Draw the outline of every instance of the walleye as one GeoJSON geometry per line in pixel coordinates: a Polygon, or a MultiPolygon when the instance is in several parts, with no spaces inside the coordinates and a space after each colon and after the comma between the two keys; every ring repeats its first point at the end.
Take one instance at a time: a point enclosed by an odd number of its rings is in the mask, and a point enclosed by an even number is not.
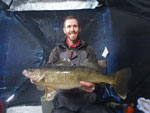
{"type": "Polygon", "coordinates": [[[46,88],[45,98],[48,100],[50,100],[54,97],[55,93],[56,90],[61,89],[68,89],[77,88],[81,86],[79,81],[83,81],[95,83],[107,83],[113,86],[113,87],[117,93],[121,98],[125,99],[127,94],[127,88],[128,80],[130,76],[131,73],[130,68],[126,68],[121,70],[117,72],[113,75],[106,75],[96,71],[90,68],[82,66],[53,66],[49,68],[43,67],[44,68],[40,68],[28,69],[23,71],[23,73],[26,77],[27,74],[27,77],[32,78],[37,81],[37,85],[46,88]]]}

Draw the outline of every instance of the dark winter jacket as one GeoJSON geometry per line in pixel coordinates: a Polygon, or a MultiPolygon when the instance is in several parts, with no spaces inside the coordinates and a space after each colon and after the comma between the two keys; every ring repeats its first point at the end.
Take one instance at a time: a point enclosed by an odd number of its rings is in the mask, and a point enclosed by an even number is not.
{"type": "Polygon", "coordinates": [[[92,47],[87,45],[83,40],[81,40],[79,45],[75,48],[70,48],[72,49],[68,48],[68,47],[65,42],[60,44],[61,45],[56,46],[52,51],[50,55],[49,60],[47,65],[51,64],[55,64],[58,61],[64,59],[69,59],[70,55],[70,51],[72,51],[71,60],[70,58],[71,64],[71,65],[75,65],[79,66],[80,65],[87,59],[91,62],[97,62],[96,56],[92,47]]]}
{"type": "MultiPolygon", "coordinates": [[[[83,41],[81,40],[79,45],[76,47],[71,49],[67,46],[65,42],[55,47],[52,51],[49,57],[49,60],[47,65],[55,64],[58,61],[64,59],[68,60],[69,58],[70,64],[70,65],[74,65],[78,66],[84,63],[85,60],[88,59],[88,61],[93,62],[97,62],[96,56],[92,47],[88,45],[83,41]]],[[[84,91],[78,88],[73,88],[75,89],[66,90],[62,90],[58,91],[54,99],[54,106],[56,109],[59,108],[64,107],[73,111],[78,111],[78,110],[89,106],[93,104],[98,100],[97,98],[97,94],[95,92],[91,93],[84,91]]]]}

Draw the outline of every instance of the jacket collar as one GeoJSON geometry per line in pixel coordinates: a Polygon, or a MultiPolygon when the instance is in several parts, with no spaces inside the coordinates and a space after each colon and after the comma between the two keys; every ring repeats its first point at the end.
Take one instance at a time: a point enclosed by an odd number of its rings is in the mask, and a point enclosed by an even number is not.
{"type": "MultiPolygon", "coordinates": [[[[79,38],[80,40],[80,42],[78,46],[73,49],[79,49],[87,46],[87,43],[79,38]]],[[[70,49],[66,43],[66,41],[65,39],[62,43],[61,42],[59,46],[63,47],[64,48],[70,49]]]]}

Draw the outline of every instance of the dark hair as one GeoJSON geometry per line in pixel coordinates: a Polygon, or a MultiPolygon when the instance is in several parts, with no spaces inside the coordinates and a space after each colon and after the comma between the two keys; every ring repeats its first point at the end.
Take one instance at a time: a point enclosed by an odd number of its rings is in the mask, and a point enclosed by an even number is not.
{"type": "Polygon", "coordinates": [[[64,26],[66,21],[66,20],[73,19],[77,20],[79,26],[80,28],[80,24],[78,18],[74,16],[67,16],[64,20],[64,26]]]}

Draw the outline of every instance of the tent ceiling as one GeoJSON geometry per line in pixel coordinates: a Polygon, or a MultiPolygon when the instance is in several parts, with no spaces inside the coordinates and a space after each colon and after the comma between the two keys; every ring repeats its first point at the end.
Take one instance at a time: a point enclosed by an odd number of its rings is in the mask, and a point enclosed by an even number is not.
{"type": "Polygon", "coordinates": [[[14,11],[21,11],[38,10],[68,10],[85,9],[93,9],[97,7],[98,7],[98,1],[96,0],[43,0],[45,1],[41,0],[14,0],[11,2],[11,0],[1,0],[4,2],[8,5],[10,5],[10,6],[9,10],[14,11]],[[9,4],[11,3],[11,5],[9,4]]]}
{"type": "MultiPolygon", "coordinates": [[[[22,66],[26,66],[28,63],[34,66],[40,65],[43,63],[45,63],[43,59],[50,51],[47,52],[47,44],[52,45],[56,44],[54,42],[59,43],[62,31],[60,31],[62,19],[69,14],[73,14],[80,18],[81,23],[84,25],[82,31],[82,36],[86,38],[86,41],[90,43],[96,50],[98,58],[100,58],[100,52],[104,45],[102,44],[107,44],[110,54],[108,60],[109,64],[107,69],[108,73],[114,72],[116,69],[121,68],[125,66],[131,65],[133,68],[133,74],[129,88],[129,93],[127,101],[135,100],[139,97],[145,97],[149,98],[150,94],[149,89],[148,91],[150,85],[149,78],[150,73],[149,69],[150,65],[150,55],[149,51],[150,33],[149,31],[150,27],[150,22],[145,19],[141,18],[141,16],[148,17],[146,18],[150,19],[150,0],[96,0],[101,4],[105,4],[102,6],[107,6],[111,8],[103,7],[92,10],[62,11],[40,11],[39,7],[36,7],[38,11],[33,11],[32,6],[30,11],[20,11],[13,8],[22,8],[19,6],[24,6],[30,3],[37,4],[44,3],[46,4],[51,3],[47,0],[44,1],[40,0],[22,0],[0,0],[0,10],[5,10],[0,12],[1,20],[1,43],[0,45],[2,49],[0,57],[1,57],[1,62],[0,64],[2,72],[2,76],[0,76],[2,90],[0,92],[1,96],[7,97],[8,92],[19,91],[17,100],[21,103],[20,101],[27,101],[28,98],[31,103],[31,98],[24,96],[27,93],[32,97],[30,90],[33,89],[24,90],[22,91],[17,89],[23,89],[23,85],[25,88],[30,86],[25,85],[24,79],[21,74],[22,66]],[[15,77],[19,80],[16,82],[13,81],[15,77]],[[24,91],[27,92],[20,95],[19,93],[24,91]],[[137,14],[132,16],[131,12],[137,14]],[[92,41],[90,38],[87,39],[86,37],[92,37],[92,41]],[[13,10],[9,12],[6,10],[13,10]],[[11,13],[15,11],[19,12],[11,13]],[[127,11],[131,13],[127,13],[127,11]]],[[[54,0],[59,3],[63,2],[67,2],[70,0],[54,0]]],[[[81,2],[90,2],[90,0],[74,0],[81,2]]],[[[35,94],[34,90],[32,94],[35,94]]]]}
{"type": "Polygon", "coordinates": [[[11,2],[13,1],[11,0],[0,0],[3,2],[9,6],[10,6],[11,2]]]}
{"type": "Polygon", "coordinates": [[[71,10],[88,9],[93,9],[102,6],[107,6],[116,7],[120,9],[120,10],[124,10],[138,15],[144,17],[148,19],[150,19],[150,0],[43,0],[45,1],[41,0],[0,0],[0,10],[15,11],[37,11],[60,10],[71,10]]]}

